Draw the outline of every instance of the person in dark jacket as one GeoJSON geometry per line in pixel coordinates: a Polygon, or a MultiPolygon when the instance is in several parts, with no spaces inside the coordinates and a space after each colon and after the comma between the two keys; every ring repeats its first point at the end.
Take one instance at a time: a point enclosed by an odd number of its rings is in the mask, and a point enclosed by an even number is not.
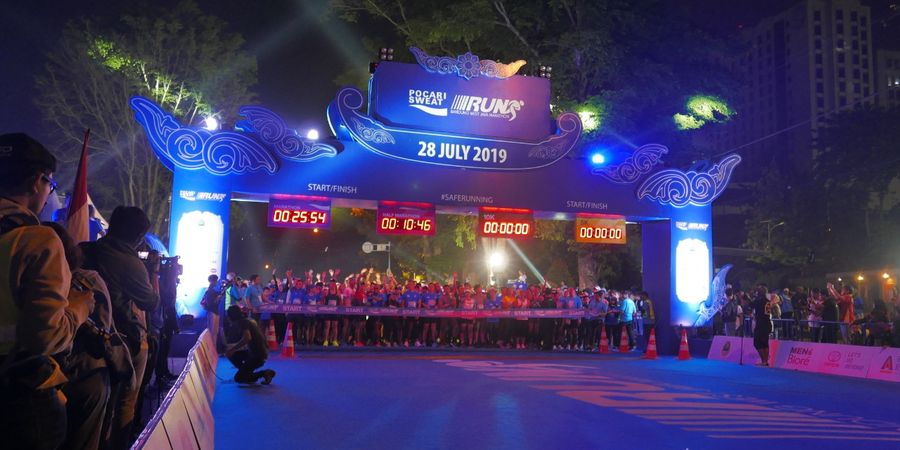
{"type": "Polygon", "coordinates": [[[157,308],[160,302],[158,280],[158,264],[148,269],[138,256],[136,249],[150,228],[150,221],[140,208],[119,206],[112,212],[108,234],[98,241],[81,244],[85,255],[85,268],[97,271],[107,284],[113,309],[113,319],[119,332],[124,333],[135,366],[133,382],[123,386],[116,386],[110,400],[110,408],[113,412],[110,443],[112,448],[127,448],[130,443],[140,385],[146,368],[149,348],[147,337],[147,313],[157,308]]]}
{"type": "Polygon", "coordinates": [[[827,322],[822,326],[822,343],[836,343],[838,331],[838,324],[833,323],[839,321],[839,309],[837,299],[832,296],[828,296],[823,303],[823,307],[821,315],[823,322],[827,322]]]}
{"type": "Polygon", "coordinates": [[[270,384],[276,373],[270,369],[266,369],[259,371],[254,371],[263,366],[268,357],[268,351],[264,337],[257,324],[254,320],[247,318],[238,306],[232,305],[226,312],[230,321],[230,325],[234,330],[233,336],[237,337],[236,341],[229,342],[228,348],[225,355],[238,370],[234,378],[236,383],[255,384],[259,379],[263,379],[263,384],[270,384]]]}

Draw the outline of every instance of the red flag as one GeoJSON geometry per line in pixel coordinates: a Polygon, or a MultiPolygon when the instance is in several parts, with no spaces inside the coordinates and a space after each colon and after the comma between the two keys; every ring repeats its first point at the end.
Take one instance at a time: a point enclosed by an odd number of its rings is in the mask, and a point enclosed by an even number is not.
{"type": "Polygon", "coordinates": [[[66,220],[66,226],[68,231],[74,240],[79,243],[90,240],[89,229],[89,215],[87,185],[87,165],[88,153],[87,153],[90,130],[88,128],[85,132],[81,156],[73,190],[68,205],[68,212],[66,220]]]}

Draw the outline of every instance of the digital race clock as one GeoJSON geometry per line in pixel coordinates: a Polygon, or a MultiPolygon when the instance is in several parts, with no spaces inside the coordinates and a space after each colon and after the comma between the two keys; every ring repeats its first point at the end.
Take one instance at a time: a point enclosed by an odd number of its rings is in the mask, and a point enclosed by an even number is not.
{"type": "Polygon", "coordinates": [[[487,207],[483,207],[479,209],[479,236],[484,237],[519,238],[529,238],[533,236],[535,225],[532,211],[524,209],[487,207]]]}
{"type": "Polygon", "coordinates": [[[376,229],[378,234],[399,235],[419,235],[430,236],[436,233],[435,213],[435,207],[429,204],[421,203],[406,203],[386,201],[379,203],[376,222],[376,229]]]}
{"type": "Polygon", "coordinates": [[[614,244],[626,244],[626,224],[624,218],[619,218],[586,214],[577,214],[575,221],[575,238],[576,242],[589,243],[614,244]]]}
{"type": "Polygon", "coordinates": [[[268,216],[268,226],[286,228],[311,228],[326,229],[330,227],[331,217],[331,200],[326,198],[298,196],[294,197],[284,196],[272,196],[269,201],[268,216]]]}

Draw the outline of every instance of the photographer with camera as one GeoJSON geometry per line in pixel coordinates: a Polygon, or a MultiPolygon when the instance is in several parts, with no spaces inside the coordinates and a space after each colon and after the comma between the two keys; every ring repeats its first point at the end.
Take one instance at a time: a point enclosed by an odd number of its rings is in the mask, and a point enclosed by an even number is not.
{"type": "Polygon", "coordinates": [[[60,239],[52,229],[41,225],[38,216],[57,184],[51,177],[56,168],[56,159],[44,146],[24,133],[0,135],[0,404],[0,434],[4,439],[4,448],[55,448],[61,445],[65,437],[67,417],[64,397],[59,388],[67,381],[57,358],[70,349],[77,330],[86,320],[95,303],[91,292],[77,292],[70,295],[71,275],[60,239]]]}
{"type": "Polygon", "coordinates": [[[93,449],[100,448],[103,434],[103,421],[109,400],[111,379],[119,381],[133,377],[133,367],[125,342],[115,329],[107,286],[97,272],[81,268],[83,260],[82,252],[66,229],[57,222],[45,222],[45,225],[53,229],[59,237],[63,245],[67,262],[72,273],[70,296],[77,292],[91,292],[96,302],[95,308],[84,324],[77,331],[72,348],[66,360],[65,373],[69,381],[62,389],[66,396],[67,426],[66,448],[93,449]]]}
{"type": "Polygon", "coordinates": [[[147,363],[148,351],[146,312],[153,311],[160,304],[158,276],[153,270],[149,271],[138,256],[137,248],[150,228],[149,218],[139,207],[118,206],[110,217],[108,234],[96,242],[81,243],[86,258],[84,267],[98,272],[107,284],[113,309],[113,319],[119,331],[124,334],[134,365],[134,377],[131,383],[120,383],[114,387],[109,409],[113,410],[110,445],[114,449],[126,448],[130,445],[136,404],[140,388],[138,384],[143,378],[147,363]]]}

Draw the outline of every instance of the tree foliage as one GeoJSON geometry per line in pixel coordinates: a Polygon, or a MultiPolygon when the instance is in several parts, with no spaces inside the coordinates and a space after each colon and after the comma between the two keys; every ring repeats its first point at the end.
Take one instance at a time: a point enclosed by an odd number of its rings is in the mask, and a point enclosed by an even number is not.
{"type": "Polygon", "coordinates": [[[118,204],[136,205],[145,209],[159,234],[167,235],[168,204],[171,191],[171,174],[155,157],[128,104],[129,97],[140,95],[153,99],[185,124],[196,124],[210,114],[222,121],[234,123],[237,106],[249,103],[254,97],[250,89],[256,82],[256,59],[243,49],[244,42],[241,36],[228,30],[227,24],[217,17],[205,14],[192,1],[184,1],[173,8],[157,11],[146,11],[141,15],[127,15],[110,22],[99,19],[78,19],[68,23],[57,46],[48,55],[44,71],[36,77],[37,103],[60,139],[61,159],[77,160],[84,128],[91,128],[90,191],[101,210],[110,210],[118,204]]]}
{"type": "Polygon", "coordinates": [[[770,247],[764,256],[753,258],[761,272],[783,272],[789,276],[800,277],[824,273],[876,269],[897,264],[896,255],[900,245],[896,237],[900,231],[900,187],[898,177],[900,173],[900,111],[866,107],[834,115],[820,131],[816,144],[818,149],[813,170],[807,175],[772,165],[755,185],[753,209],[747,221],[748,238],[746,247],[763,250],[769,238],[767,221],[786,224],[771,233],[770,247]]]}
{"type": "Polygon", "coordinates": [[[380,36],[382,45],[395,42],[398,46],[418,46],[434,53],[453,55],[469,51],[485,58],[508,61],[524,58],[530,63],[519,73],[534,73],[540,65],[552,66],[553,103],[557,110],[588,110],[600,117],[600,127],[591,137],[606,138],[609,144],[631,149],[632,143],[663,142],[675,147],[684,146],[683,153],[696,154],[690,135],[678,131],[672,119],[673,114],[683,111],[687,100],[697,94],[720,96],[725,102],[734,85],[729,72],[712,56],[727,53],[728,46],[690,25],[665,3],[657,0],[613,0],[591,1],[565,0],[527,0],[523,1],[483,0],[414,1],[402,0],[332,0],[332,8],[347,21],[376,20],[390,25],[393,34],[380,36]]]}

